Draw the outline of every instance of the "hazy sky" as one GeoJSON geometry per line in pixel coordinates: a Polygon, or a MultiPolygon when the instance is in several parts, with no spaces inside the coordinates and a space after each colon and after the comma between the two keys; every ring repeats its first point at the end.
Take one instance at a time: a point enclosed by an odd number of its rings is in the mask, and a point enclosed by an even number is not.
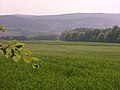
{"type": "Polygon", "coordinates": [[[0,14],[35,14],[40,15],[38,14],[43,15],[54,14],[71,13],[82,13],[80,12],[86,13],[84,12],[89,13],[120,13],[120,0],[0,0],[0,14]]]}

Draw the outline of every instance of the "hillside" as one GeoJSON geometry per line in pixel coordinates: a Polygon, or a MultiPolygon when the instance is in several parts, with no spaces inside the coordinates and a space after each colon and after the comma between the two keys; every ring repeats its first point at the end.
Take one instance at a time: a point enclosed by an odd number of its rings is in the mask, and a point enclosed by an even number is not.
{"type": "Polygon", "coordinates": [[[9,32],[8,34],[10,34],[10,32],[17,34],[23,34],[28,35],[35,34],[39,34],[56,33],[60,33],[66,30],[71,29],[84,27],[91,28],[103,28],[112,27],[114,25],[120,25],[120,14],[116,14],[100,13],[78,13],[74,14],[70,14],[54,15],[45,15],[41,16],[29,15],[1,15],[0,18],[0,24],[4,26],[9,32]]]}

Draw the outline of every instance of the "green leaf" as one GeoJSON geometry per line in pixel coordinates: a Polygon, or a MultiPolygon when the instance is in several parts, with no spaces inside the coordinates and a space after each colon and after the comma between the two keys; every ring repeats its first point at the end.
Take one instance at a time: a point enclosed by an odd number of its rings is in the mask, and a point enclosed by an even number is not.
{"type": "Polygon", "coordinates": [[[7,31],[3,28],[4,27],[0,25],[0,30],[4,32],[5,32],[7,31]]]}
{"type": "Polygon", "coordinates": [[[6,54],[6,49],[3,49],[3,52],[5,56],[6,54]]]}
{"type": "Polygon", "coordinates": [[[4,29],[1,30],[4,32],[6,32],[6,30],[4,29]]]}
{"type": "Polygon", "coordinates": [[[6,56],[6,58],[10,58],[12,54],[13,53],[8,52],[10,53],[8,53],[4,56],[6,56]]]}
{"type": "Polygon", "coordinates": [[[11,58],[16,62],[18,62],[20,60],[21,56],[20,55],[16,55],[11,58]]]}
{"type": "Polygon", "coordinates": [[[24,46],[22,45],[18,45],[14,47],[20,48],[24,46]]]}
{"type": "Polygon", "coordinates": [[[1,26],[0,24],[0,30],[4,29],[3,28],[2,24],[1,26]]]}
{"type": "Polygon", "coordinates": [[[39,68],[39,65],[35,64],[32,64],[32,67],[35,68],[39,68]]]}
{"type": "Polygon", "coordinates": [[[6,56],[5,54],[6,58],[10,58],[11,54],[12,54],[9,49],[6,49],[6,56]]]}
{"type": "Polygon", "coordinates": [[[21,47],[25,46],[24,45],[24,43],[17,42],[16,45],[18,48],[21,47]]]}
{"type": "Polygon", "coordinates": [[[30,63],[31,62],[31,58],[27,56],[24,56],[22,57],[23,59],[26,63],[30,63]]]}
{"type": "MultiPolygon", "coordinates": [[[[33,54],[31,52],[23,49],[24,45],[24,43],[21,43],[16,40],[12,40],[12,42],[11,40],[9,44],[1,44],[0,42],[0,48],[3,52],[6,58],[11,58],[16,62],[17,62],[22,58],[26,63],[30,63],[32,61],[39,61],[39,59],[35,57],[32,57],[29,55],[33,54]]],[[[0,25],[0,30],[4,32],[6,31],[2,25],[0,25]]],[[[32,68],[39,68],[39,65],[35,64],[31,65],[34,67],[32,68]]]]}
{"type": "Polygon", "coordinates": [[[12,40],[11,42],[10,40],[10,44],[15,44],[19,43],[15,40],[12,40]]]}
{"type": "Polygon", "coordinates": [[[11,54],[10,58],[11,58],[15,56],[15,52],[12,48],[11,50],[11,54]]]}
{"type": "Polygon", "coordinates": [[[26,55],[31,55],[32,53],[30,51],[26,50],[22,50],[22,52],[26,55]]]}
{"type": "Polygon", "coordinates": [[[39,59],[35,57],[31,57],[32,60],[35,61],[39,61],[39,59]]]}
{"type": "Polygon", "coordinates": [[[0,47],[2,47],[3,44],[0,43],[0,47]]]}
{"type": "Polygon", "coordinates": [[[7,57],[5,58],[9,58],[9,53],[7,52],[5,56],[7,57]]]}
{"type": "Polygon", "coordinates": [[[17,43],[15,46],[16,48],[20,50],[24,47],[24,43],[17,43]]]}

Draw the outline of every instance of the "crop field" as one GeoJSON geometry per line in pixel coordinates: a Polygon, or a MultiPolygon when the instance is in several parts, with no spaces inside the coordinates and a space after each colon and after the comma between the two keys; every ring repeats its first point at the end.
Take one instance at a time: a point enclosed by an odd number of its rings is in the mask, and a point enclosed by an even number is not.
{"type": "Polygon", "coordinates": [[[0,53],[0,90],[120,90],[120,44],[112,43],[107,43],[87,42],[72,42],[52,41],[22,41],[26,44],[25,48],[29,50],[33,53],[33,56],[38,57],[40,61],[36,63],[40,64],[39,65],[39,68],[35,69],[32,68],[31,64],[27,64],[23,61],[21,60],[17,63],[15,62],[11,59],[6,59],[2,53],[0,53]]]}

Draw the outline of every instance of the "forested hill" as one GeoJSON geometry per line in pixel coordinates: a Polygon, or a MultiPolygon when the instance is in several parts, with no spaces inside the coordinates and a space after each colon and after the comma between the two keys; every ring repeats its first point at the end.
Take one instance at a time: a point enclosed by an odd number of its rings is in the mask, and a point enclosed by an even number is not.
{"type": "Polygon", "coordinates": [[[41,16],[29,15],[1,15],[0,18],[0,24],[4,26],[7,30],[13,33],[14,32],[16,34],[27,34],[29,35],[35,33],[45,34],[52,33],[52,34],[57,33],[57,34],[62,32],[66,30],[70,30],[76,28],[104,28],[111,27],[115,25],[116,25],[120,26],[120,14],[116,14],[100,13],[77,13],[75,14],[70,14],[54,15],[41,16]]]}

